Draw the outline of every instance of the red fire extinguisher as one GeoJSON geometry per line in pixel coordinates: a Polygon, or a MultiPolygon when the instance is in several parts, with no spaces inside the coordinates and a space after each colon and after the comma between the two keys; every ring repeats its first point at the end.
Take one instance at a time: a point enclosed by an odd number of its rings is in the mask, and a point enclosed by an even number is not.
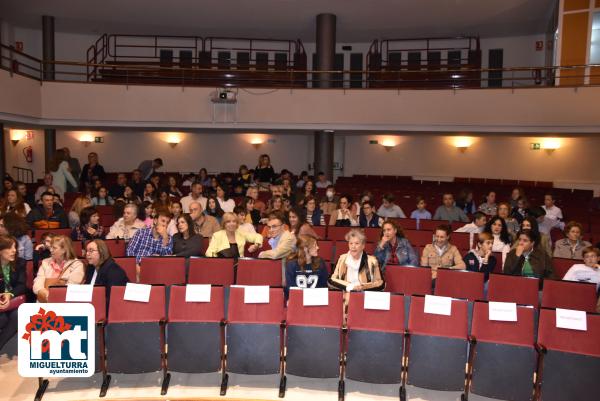
{"type": "Polygon", "coordinates": [[[32,163],[33,161],[33,151],[31,146],[28,146],[23,149],[23,154],[25,158],[25,159],[28,163],[32,163]]]}

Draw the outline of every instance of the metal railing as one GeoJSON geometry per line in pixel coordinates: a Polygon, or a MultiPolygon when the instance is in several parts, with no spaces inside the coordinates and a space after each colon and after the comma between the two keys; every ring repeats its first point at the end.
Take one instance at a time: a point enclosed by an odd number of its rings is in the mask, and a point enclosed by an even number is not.
{"type": "Polygon", "coordinates": [[[16,166],[12,167],[13,174],[13,178],[16,177],[16,181],[20,181],[26,183],[34,183],[33,179],[34,175],[32,169],[24,168],[16,166]]]}
{"type": "MultiPolygon", "coordinates": [[[[334,88],[355,88],[357,80],[351,77],[360,77],[361,84],[359,88],[366,89],[375,87],[392,89],[473,88],[487,88],[489,81],[501,81],[504,88],[518,88],[554,86],[558,71],[562,73],[561,86],[585,86],[600,83],[600,64],[541,67],[518,67],[497,69],[442,66],[434,71],[425,68],[376,71],[370,70],[331,70],[323,71],[289,68],[285,70],[270,68],[266,71],[256,69],[254,65],[247,69],[225,68],[211,68],[168,66],[128,63],[99,63],[64,61],[44,61],[16,50],[11,46],[0,45],[0,68],[8,71],[12,74],[22,75],[43,82],[44,65],[53,65],[55,69],[55,81],[98,83],[173,85],[183,86],[234,87],[252,87],[301,88],[324,87],[323,82],[334,88]],[[503,72],[501,77],[488,78],[489,72],[503,72]]],[[[100,44],[92,54],[94,59],[106,59],[108,52],[105,39],[100,38],[100,44]]]]}

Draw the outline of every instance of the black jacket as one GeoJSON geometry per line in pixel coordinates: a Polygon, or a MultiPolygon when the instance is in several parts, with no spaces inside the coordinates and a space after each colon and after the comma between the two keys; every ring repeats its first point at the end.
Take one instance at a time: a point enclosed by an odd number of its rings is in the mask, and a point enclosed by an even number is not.
{"type": "MultiPolygon", "coordinates": [[[[27,290],[26,283],[26,261],[18,257],[15,262],[15,271],[10,271],[10,286],[12,289],[12,294],[16,297],[25,294],[27,290]]],[[[2,271],[0,269],[0,293],[6,292],[6,284],[3,277],[2,271]]]]}
{"type": "Polygon", "coordinates": [[[196,234],[189,237],[186,241],[181,233],[178,233],[173,236],[173,254],[180,257],[199,256],[203,256],[202,247],[202,239],[200,235],[196,234]]]}
{"type": "Polygon", "coordinates": [[[33,229],[42,229],[65,228],[69,227],[68,219],[64,209],[60,206],[54,203],[53,215],[48,218],[42,205],[38,205],[30,211],[26,218],[28,225],[33,229]]]}
{"type": "Polygon", "coordinates": [[[484,265],[480,265],[479,260],[475,254],[471,251],[465,255],[463,259],[465,263],[467,271],[484,272],[485,281],[487,281],[491,272],[493,272],[497,262],[494,255],[490,255],[488,258],[488,263],[484,265]]]}
{"type": "MultiPolygon", "coordinates": [[[[540,278],[553,278],[553,270],[550,256],[542,248],[538,246],[529,254],[529,260],[535,277],[540,278]]],[[[507,255],[504,266],[504,273],[514,275],[521,275],[523,266],[526,258],[523,255],[519,256],[516,255],[516,250],[512,249],[507,255]]]]}
{"type": "MultiPolygon", "coordinates": [[[[127,276],[124,270],[111,258],[105,261],[100,267],[95,281],[95,285],[104,286],[106,287],[106,295],[107,307],[110,297],[111,286],[125,286],[129,281],[127,276]]],[[[95,268],[93,265],[87,265],[85,283],[90,284],[94,274],[95,268]]]]}

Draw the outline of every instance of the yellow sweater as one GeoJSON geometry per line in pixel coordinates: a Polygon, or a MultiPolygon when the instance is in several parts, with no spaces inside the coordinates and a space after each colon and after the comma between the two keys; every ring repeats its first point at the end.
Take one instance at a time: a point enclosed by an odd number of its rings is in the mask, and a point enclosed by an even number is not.
{"type": "MultiPolygon", "coordinates": [[[[214,233],[211,238],[209,245],[206,251],[206,257],[216,257],[219,252],[230,248],[230,244],[225,230],[221,230],[214,233]]],[[[260,245],[262,246],[263,238],[260,234],[254,233],[250,233],[246,231],[241,231],[238,229],[235,233],[235,241],[238,247],[240,257],[244,257],[244,250],[246,242],[260,245]]]]}

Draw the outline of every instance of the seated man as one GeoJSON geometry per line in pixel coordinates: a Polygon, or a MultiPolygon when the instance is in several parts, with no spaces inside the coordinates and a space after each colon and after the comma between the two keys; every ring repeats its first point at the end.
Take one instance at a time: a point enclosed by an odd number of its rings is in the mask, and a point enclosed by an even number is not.
{"type": "Polygon", "coordinates": [[[191,189],[190,194],[186,196],[181,198],[180,200],[182,207],[183,213],[190,213],[190,206],[192,202],[199,202],[203,211],[206,208],[207,198],[202,196],[203,190],[203,184],[196,182],[191,185],[191,189]]]}
{"type": "Polygon", "coordinates": [[[114,199],[118,198],[123,197],[124,192],[125,188],[127,185],[127,178],[125,174],[121,173],[119,173],[117,177],[117,183],[111,187],[109,191],[109,195],[114,199]]]}
{"type": "Polygon", "coordinates": [[[459,221],[467,223],[469,221],[468,218],[462,209],[454,205],[454,198],[453,194],[449,193],[445,193],[443,196],[443,205],[439,206],[434,214],[433,219],[436,220],[443,220],[447,221],[451,223],[455,221],[459,221]]]}
{"type": "Polygon", "coordinates": [[[393,194],[390,193],[383,196],[383,202],[377,211],[378,215],[383,218],[406,218],[406,215],[400,207],[394,203],[395,199],[393,194]]]}
{"type": "Polygon", "coordinates": [[[207,238],[211,238],[213,234],[221,229],[221,228],[216,218],[212,216],[206,215],[203,213],[203,209],[200,203],[196,201],[192,201],[189,207],[191,217],[194,222],[194,231],[203,237],[207,238]]]}
{"type": "MultiPolygon", "coordinates": [[[[45,185],[38,187],[35,193],[34,198],[35,202],[41,202],[41,197],[43,193],[51,191],[58,194],[61,198],[64,196],[64,192],[59,188],[53,185],[53,176],[49,173],[45,173],[43,180],[45,185]]],[[[29,205],[32,206],[34,205],[29,205]]]]}
{"type": "Polygon", "coordinates": [[[326,215],[331,215],[337,208],[339,200],[336,196],[335,186],[329,185],[326,189],[325,196],[321,199],[320,206],[322,212],[326,215]]]}
{"type": "Polygon", "coordinates": [[[68,228],[69,226],[67,215],[62,207],[54,202],[54,194],[47,191],[41,194],[41,205],[36,205],[26,217],[29,226],[34,229],[51,229],[68,228]]]}
{"type": "Polygon", "coordinates": [[[317,189],[325,189],[333,184],[328,180],[324,172],[319,172],[317,176],[317,181],[315,185],[317,189]]]}
{"type": "Polygon", "coordinates": [[[487,215],[482,212],[476,212],[472,223],[469,223],[455,230],[455,232],[478,233],[482,233],[487,221],[487,215]]]}
{"type": "Polygon", "coordinates": [[[284,229],[284,218],[282,214],[277,212],[269,214],[267,224],[270,250],[263,251],[259,253],[258,257],[266,259],[281,259],[287,257],[294,249],[296,240],[294,234],[284,229]]]}
{"type": "Polygon", "coordinates": [[[373,227],[377,228],[382,226],[384,219],[379,216],[375,213],[374,214],[374,209],[373,205],[371,201],[367,200],[362,203],[362,208],[361,212],[359,216],[359,225],[364,228],[369,227],[373,227]]]}
{"type": "Polygon", "coordinates": [[[128,243],[126,252],[128,256],[134,256],[138,265],[143,257],[152,256],[166,256],[172,254],[173,244],[172,238],[168,233],[167,227],[172,217],[171,213],[164,209],[159,209],[157,215],[153,221],[152,227],[144,228],[137,230],[133,237],[128,243]]]}
{"type": "Polygon", "coordinates": [[[138,214],[138,208],[135,204],[131,203],[125,205],[123,211],[123,217],[119,218],[110,228],[109,232],[106,236],[106,239],[123,239],[128,242],[135,234],[138,230],[145,227],[144,222],[137,218],[138,214]]]}

